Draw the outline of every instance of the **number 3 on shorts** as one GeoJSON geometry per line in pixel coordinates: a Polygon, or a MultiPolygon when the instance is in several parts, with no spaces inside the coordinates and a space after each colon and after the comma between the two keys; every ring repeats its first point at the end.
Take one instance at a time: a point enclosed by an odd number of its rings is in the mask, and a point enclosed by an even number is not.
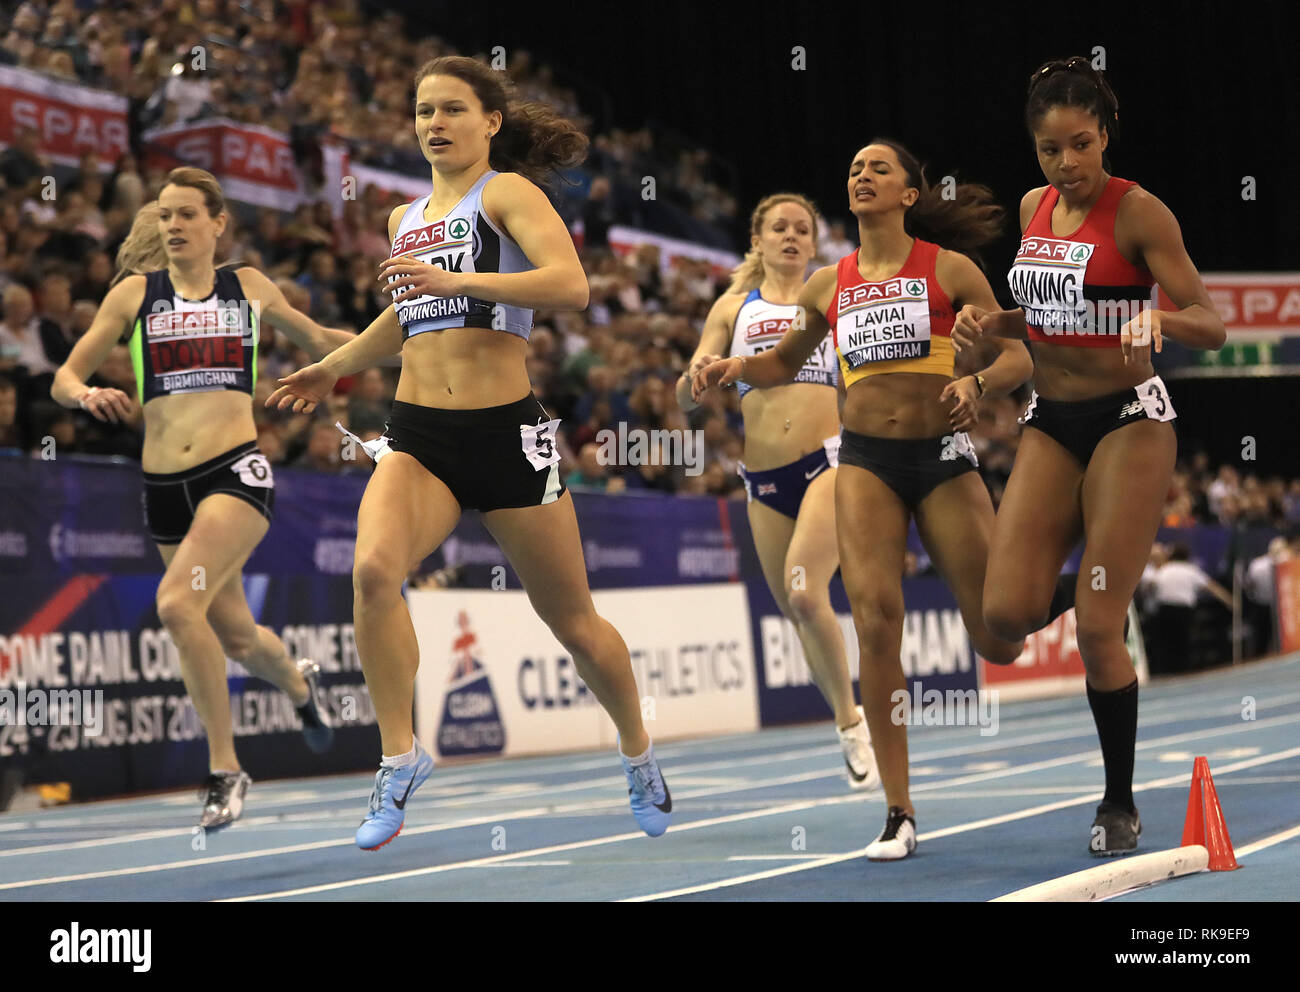
{"type": "Polygon", "coordinates": [[[522,452],[537,471],[557,463],[560,459],[556,438],[560,421],[556,419],[534,426],[520,425],[522,452]]]}
{"type": "Polygon", "coordinates": [[[1149,419],[1163,422],[1175,419],[1176,415],[1164,384],[1158,375],[1135,387],[1145,413],[1149,419]]]}

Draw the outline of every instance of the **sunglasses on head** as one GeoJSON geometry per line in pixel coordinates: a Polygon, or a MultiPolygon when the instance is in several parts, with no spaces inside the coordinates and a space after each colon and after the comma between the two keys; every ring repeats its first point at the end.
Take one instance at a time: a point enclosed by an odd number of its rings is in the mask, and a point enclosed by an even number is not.
{"type": "Polygon", "coordinates": [[[1095,75],[1090,60],[1081,56],[1075,56],[1065,60],[1054,60],[1044,64],[1032,74],[1029,81],[1031,87],[1038,84],[1048,77],[1060,71],[1070,71],[1083,70],[1090,75],[1095,75]]]}

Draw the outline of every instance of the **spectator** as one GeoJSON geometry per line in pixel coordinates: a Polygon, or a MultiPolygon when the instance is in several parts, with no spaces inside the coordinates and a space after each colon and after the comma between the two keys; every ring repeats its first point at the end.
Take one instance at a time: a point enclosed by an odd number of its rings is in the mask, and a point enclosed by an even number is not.
{"type": "Polygon", "coordinates": [[[329,473],[337,473],[342,466],[341,447],[342,436],[332,423],[321,421],[312,423],[306,449],[301,456],[292,462],[290,467],[329,473]]]}
{"type": "Polygon", "coordinates": [[[622,491],[626,488],[626,484],[622,478],[612,474],[607,465],[601,462],[600,448],[595,442],[588,442],[581,447],[579,454],[579,467],[566,478],[565,485],[571,489],[614,493],[622,491]]]}
{"type": "Polygon", "coordinates": [[[854,251],[856,246],[847,236],[844,222],[840,220],[833,220],[827,225],[818,225],[826,232],[818,254],[819,264],[835,264],[840,259],[854,251]]]}
{"type": "Polygon", "coordinates": [[[583,229],[583,244],[585,249],[603,249],[609,247],[608,234],[609,228],[616,222],[612,198],[612,185],[606,176],[597,176],[592,182],[587,199],[582,211],[583,229]]]}
{"type": "Polygon", "coordinates": [[[1277,565],[1291,556],[1286,537],[1279,536],[1272,539],[1265,553],[1253,559],[1247,567],[1243,585],[1243,619],[1247,628],[1248,643],[1245,647],[1245,657],[1256,657],[1269,653],[1274,647],[1275,572],[1277,565]]]}
{"type": "Polygon", "coordinates": [[[0,451],[22,451],[24,447],[22,431],[18,424],[18,391],[14,381],[7,375],[0,372],[0,451]]]}
{"type": "Polygon", "coordinates": [[[76,341],[70,279],[61,272],[55,271],[47,274],[41,281],[39,288],[39,330],[44,352],[56,366],[65,362],[76,341]]]}
{"type": "Polygon", "coordinates": [[[36,315],[32,292],[22,285],[12,284],[3,293],[4,316],[0,326],[0,370],[20,369],[27,376],[52,375],[58,366],[45,351],[40,331],[40,320],[36,315]]]}
{"type": "Polygon", "coordinates": [[[0,173],[11,195],[20,198],[37,196],[41,179],[51,173],[50,163],[39,151],[39,137],[36,131],[28,127],[20,126],[15,131],[14,142],[0,154],[0,173]]]}
{"type": "Polygon", "coordinates": [[[1153,581],[1153,590],[1156,612],[1149,642],[1151,670],[1153,674],[1165,674],[1189,670],[1192,666],[1189,656],[1190,637],[1198,605],[1198,594],[1204,589],[1231,610],[1232,602],[1229,593],[1195,564],[1189,561],[1190,553],[1185,545],[1177,544],[1170,551],[1168,561],[1156,570],[1153,581]]]}

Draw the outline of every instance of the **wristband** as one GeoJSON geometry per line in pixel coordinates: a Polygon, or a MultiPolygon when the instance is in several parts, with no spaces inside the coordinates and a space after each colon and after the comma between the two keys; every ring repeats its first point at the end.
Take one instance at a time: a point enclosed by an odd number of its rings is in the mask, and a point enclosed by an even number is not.
{"type": "Polygon", "coordinates": [[[741,371],[736,381],[738,382],[745,381],[747,356],[739,356],[741,361],[741,371]]]}
{"type": "Polygon", "coordinates": [[[973,377],[976,382],[980,397],[984,396],[985,388],[985,381],[983,376],[979,374],[974,374],[973,377]]]}

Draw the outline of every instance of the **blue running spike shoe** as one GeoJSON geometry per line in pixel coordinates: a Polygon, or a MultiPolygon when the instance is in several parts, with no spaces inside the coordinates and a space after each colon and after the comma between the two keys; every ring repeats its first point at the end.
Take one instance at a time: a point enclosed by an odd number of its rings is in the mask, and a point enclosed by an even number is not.
{"type": "Polygon", "coordinates": [[[368,811],[356,833],[356,844],[363,850],[373,851],[387,844],[399,834],[404,821],[406,805],[414,790],[426,780],[434,769],[434,759],[415,741],[416,761],[398,769],[381,764],[370,799],[368,811]]]}
{"type": "Polygon", "coordinates": [[[661,836],[668,828],[672,806],[671,796],[651,748],[650,759],[642,765],[632,766],[627,757],[620,753],[623,768],[628,785],[632,812],[638,824],[646,834],[652,837],[661,836]]]}
{"type": "Polygon", "coordinates": [[[309,691],[308,699],[303,705],[296,708],[303,725],[302,733],[305,741],[312,753],[323,754],[329,750],[333,741],[333,729],[318,708],[316,695],[319,688],[320,666],[312,660],[303,658],[296,663],[296,668],[306,681],[309,691]]]}

